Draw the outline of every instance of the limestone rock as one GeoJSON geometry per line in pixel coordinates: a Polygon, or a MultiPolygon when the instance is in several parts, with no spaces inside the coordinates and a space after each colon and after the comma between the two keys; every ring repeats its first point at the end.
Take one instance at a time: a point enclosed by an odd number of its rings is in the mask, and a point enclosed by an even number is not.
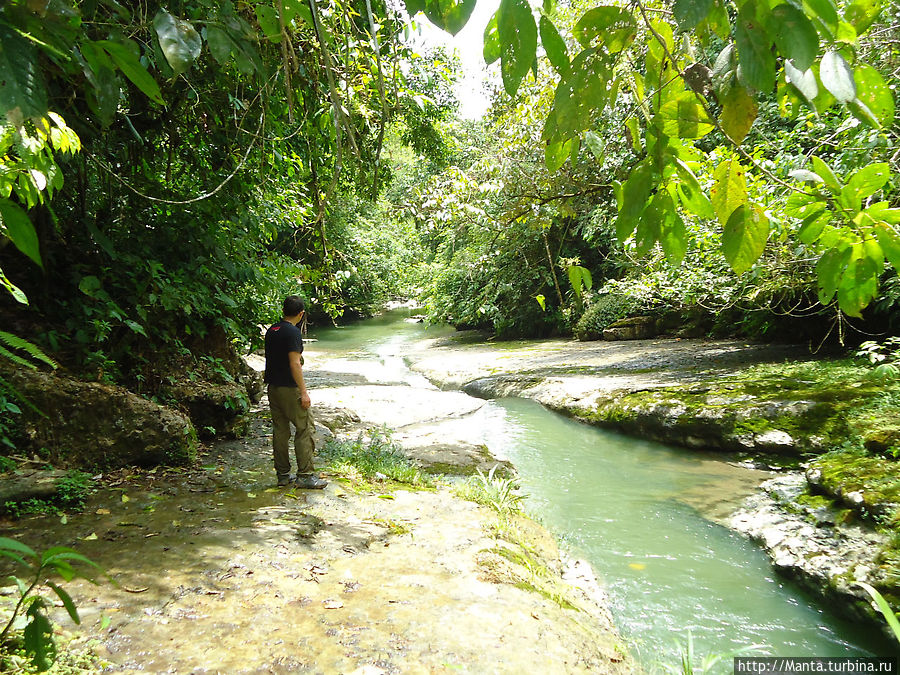
{"type": "Polygon", "coordinates": [[[656,322],[653,317],[645,316],[640,316],[623,319],[612,324],[603,331],[603,340],[607,341],[649,339],[653,337],[657,334],[656,329],[656,322]]]}
{"type": "Polygon", "coordinates": [[[217,384],[200,381],[196,382],[184,381],[165,388],[165,392],[187,410],[192,422],[202,437],[211,437],[215,435],[223,435],[233,437],[243,435],[247,422],[247,416],[250,406],[245,386],[239,383],[217,384]]]}
{"type": "Polygon", "coordinates": [[[195,456],[197,443],[195,431],[189,419],[181,413],[138,396],[121,387],[93,382],[84,382],[61,375],[28,369],[11,369],[3,374],[13,388],[30,401],[38,412],[24,405],[19,437],[23,445],[46,456],[51,462],[91,467],[149,466],[162,463],[173,464],[185,463],[195,456]]]}

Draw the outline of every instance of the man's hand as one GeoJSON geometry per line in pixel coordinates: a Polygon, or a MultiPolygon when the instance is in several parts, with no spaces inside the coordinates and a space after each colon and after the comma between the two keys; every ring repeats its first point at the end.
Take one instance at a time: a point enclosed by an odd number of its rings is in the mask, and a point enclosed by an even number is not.
{"type": "Polygon", "coordinates": [[[311,401],[308,392],[305,391],[300,394],[300,404],[302,409],[306,410],[311,407],[311,401]]]}

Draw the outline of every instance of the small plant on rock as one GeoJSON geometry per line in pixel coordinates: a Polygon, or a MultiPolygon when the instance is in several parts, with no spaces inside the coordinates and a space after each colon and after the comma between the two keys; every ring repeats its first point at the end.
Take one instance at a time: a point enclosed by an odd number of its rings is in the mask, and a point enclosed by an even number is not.
{"type": "Polygon", "coordinates": [[[457,493],[463,498],[489,507],[501,514],[506,514],[520,510],[520,504],[523,499],[522,495],[516,492],[518,485],[512,477],[502,478],[495,475],[499,466],[495,464],[486,476],[479,468],[476,475],[472,476],[461,486],[457,489],[457,493]]]}

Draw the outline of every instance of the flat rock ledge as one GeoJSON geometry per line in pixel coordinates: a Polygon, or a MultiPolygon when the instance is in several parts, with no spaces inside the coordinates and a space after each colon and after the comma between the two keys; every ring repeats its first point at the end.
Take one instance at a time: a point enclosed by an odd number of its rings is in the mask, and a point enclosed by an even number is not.
{"type": "MultiPolygon", "coordinates": [[[[804,357],[791,347],[757,347],[724,342],[648,340],[627,343],[579,344],[567,341],[535,341],[511,346],[482,344],[455,346],[447,340],[432,342],[409,358],[412,368],[444,387],[458,386],[471,395],[486,399],[514,396],[537,401],[549,409],[593,425],[681,447],[783,457],[823,450],[824,439],[809,433],[797,433],[796,428],[816,428],[817,420],[827,419],[831,412],[822,402],[799,400],[762,400],[720,390],[717,380],[753,363],[804,357]]],[[[752,538],[766,550],[775,568],[824,599],[841,612],[884,630],[884,623],[857,582],[884,585],[878,557],[887,540],[869,526],[837,523],[832,514],[821,514],[797,504],[797,498],[808,489],[807,477],[795,471],[769,480],[732,515],[716,517],[723,524],[752,538]]]]}
{"type": "Polygon", "coordinates": [[[759,492],[747,499],[739,510],[726,519],[724,524],[750,537],[764,548],[779,572],[796,580],[807,589],[823,597],[850,618],[879,625],[886,631],[887,627],[880,615],[875,614],[869,597],[857,582],[880,585],[883,575],[877,556],[887,539],[873,530],[853,524],[835,524],[825,514],[788,508],[806,488],[806,477],[800,472],[791,472],[764,482],[759,492]]]}

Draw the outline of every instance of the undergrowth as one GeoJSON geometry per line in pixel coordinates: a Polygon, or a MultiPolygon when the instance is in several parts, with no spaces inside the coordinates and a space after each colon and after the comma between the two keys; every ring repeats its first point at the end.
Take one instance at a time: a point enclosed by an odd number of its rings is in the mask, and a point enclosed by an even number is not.
{"type": "Polygon", "coordinates": [[[411,462],[393,441],[388,430],[384,428],[374,428],[352,440],[333,440],[328,442],[319,454],[326,462],[327,471],[348,481],[357,490],[389,489],[403,486],[423,489],[435,488],[437,481],[431,475],[424,473],[411,462]]]}

